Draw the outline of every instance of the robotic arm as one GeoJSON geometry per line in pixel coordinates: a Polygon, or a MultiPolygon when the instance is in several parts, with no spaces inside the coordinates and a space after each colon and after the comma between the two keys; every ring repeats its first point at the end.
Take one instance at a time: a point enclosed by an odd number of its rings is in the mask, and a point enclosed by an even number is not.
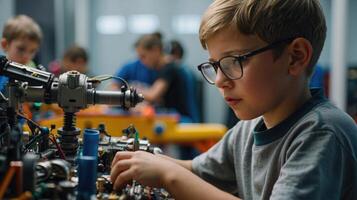
{"type": "Polygon", "coordinates": [[[8,77],[11,79],[27,83],[22,85],[22,94],[20,96],[20,102],[33,102],[56,103],[66,112],[76,112],[89,106],[87,105],[103,104],[119,106],[126,109],[133,107],[144,99],[141,94],[137,94],[135,90],[131,88],[123,88],[122,91],[104,91],[96,90],[92,83],[89,81],[87,76],[76,71],[70,71],[63,74],[57,79],[53,74],[30,67],[14,62],[7,60],[4,56],[0,58],[0,74],[8,77]]]}
{"type": "Polygon", "coordinates": [[[9,77],[10,81],[8,85],[8,109],[7,113],[13,113],[8,117],[10,126],[14,127],[16,124],[16,111],[20,102],[33,102],[56,103],[64,110],[64,126],[57,131],[60,136],[61,145],[67,157],[74,157],[79,146],[77,137],[80,133],[80,129],[75,127],[75,113],[80,110],[88,107],[88,105],[103,104],[119,106],[125,109],[133,107],[144,99],[142,95],[137,93],[135,89],[131,88],[123,87],[121,91],[105,91],[97,90],[87,76],[76,71],[70,71],[62,74],[57,79],[53,74],[10,61],[4,57],[0,57],[0,74],[9,77]]]}

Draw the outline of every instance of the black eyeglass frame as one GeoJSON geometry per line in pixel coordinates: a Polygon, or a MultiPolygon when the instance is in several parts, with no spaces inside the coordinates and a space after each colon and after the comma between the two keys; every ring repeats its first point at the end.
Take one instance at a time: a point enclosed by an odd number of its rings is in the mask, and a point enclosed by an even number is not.
{"type": "Polygon", "coordinates": [[[290,43],[296,38],[287,38],[289,39],[280,40],[272,43],[268,45],[263,47],[244,54],[242,55],[231,55],[225,56],[221,58],[217,61],[213,62],[205,62],[197,66],[198,69],[201,73],[207,82],[213,85],[216,83],[213,81],[208,80],[208,79],[202,70],[202,66],[206,64],[209,64],[213,66],[215,70],[216,74],[218,69],[219,68],[225,76],[231,80],[235,80],[239,79],[243,77],[243,67],[242,62],[243,62],[248,59],[248,58],[253,56],[264,52],[268,50],[276,48],[278,46],[283,43],[290,43]],[[241,69],[241,73],[240,77],[236,78],[232,78],[230,77],[223,71],[220,62],[224,59],[229,57],[231,57],[236,59],[239,63],[239,65],[241,69]]]}

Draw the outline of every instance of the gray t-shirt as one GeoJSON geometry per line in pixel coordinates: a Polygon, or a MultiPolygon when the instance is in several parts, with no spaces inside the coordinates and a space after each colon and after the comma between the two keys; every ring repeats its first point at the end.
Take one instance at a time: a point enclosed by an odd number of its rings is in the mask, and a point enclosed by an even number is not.
{"type": "Polygon", "coordinates": [[[238,122],[236,126],[229,130],[220,142],[204,153],[194,159],[192,165],[194,173],[219,188],[243,199],[290,199],[357,199],[357,125],[349,116],[335,107],[324,98],[322,90],[312,90],[312,98],[297,111],[275,127],[267,129],[261,117],[253,120],[238,122]]]}

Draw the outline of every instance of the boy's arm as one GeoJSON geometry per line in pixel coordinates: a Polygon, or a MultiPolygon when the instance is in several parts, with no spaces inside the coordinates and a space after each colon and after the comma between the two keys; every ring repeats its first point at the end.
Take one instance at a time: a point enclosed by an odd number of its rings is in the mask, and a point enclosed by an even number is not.
{"type": "Polygon", "coordinates": [[[141,93],[144,97],[146,101],[153,102],[158,102],[168,88],[168,83],[166,80],[159,78],[154,83],[150,88],[144,89],[137,88],[139,93],[141,93]]]}
{"type": "Polygon", "coordinates": [[[163,66],[165,67],[158,72],[158,76],[156,80],[152,85],[151,87],[143,90],[138,90],[139,93],[142,93],[145,99],[146,100],[153,103],[153,102],[157,102],[161,100],[161,99],[167,91],[172,83],[172,82],[178,71],[175,67],[169,66],[163,66]]]}
{"type": "Polygon", "coordinates": [[[159,154],[157,155],[163,158],[171,161],[179,165],[188,170],[192,172],[192,160],[183,160],[175,159],[165,155],[159,154]]]}
{"type": "Polygon", "coordinates": [[[201,179],[186,168],[186,167],[190,168],[190,162],[183,161],[183,162],[160,155],[155,155],[145,152],[138,151],[136,152],[118,152],[115,157],[112,164],[111,179],[113,183],[114,189],[118,189],[122,187],[133,179],[144,185],[154,187],[160,187],[165,188],[176,200],[183,199],[237,199],[236,197],[217,188],[201,179]]]}
{"type": "Polygon", "coordinates": [[[200,200],[198,199],[213,200],[221,199],[230,200],[235,200],[240,199],[228,193],[221,190],[206,182],[191,172],[187,170],[183,167],[178,167],[172,169],[165,177],[163,183],[164,188],[177,200],[183,199],[183,200],[187,199],[196,200],[194,199],[200,200]]]}

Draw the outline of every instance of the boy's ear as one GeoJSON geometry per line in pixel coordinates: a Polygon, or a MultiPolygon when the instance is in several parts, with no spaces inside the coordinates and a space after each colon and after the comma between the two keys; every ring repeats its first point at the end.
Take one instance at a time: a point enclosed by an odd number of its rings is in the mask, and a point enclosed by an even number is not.
{"type": "Polygon", "coordinates": [[[5,38],[1,38],[1,46],[4,51],[7,51],[8,46],[8,42],[5,38]]]}
{"type": "Polygon", "coordinates": [[[304,38],[297,38],[292,41],[288,47],[289,54],[290,56],[288,73],[292,75],[298,75],[305,72],[311,60],[312,56],[312,51],[313,51],[311,43],[306,39],[304,38]]]}

